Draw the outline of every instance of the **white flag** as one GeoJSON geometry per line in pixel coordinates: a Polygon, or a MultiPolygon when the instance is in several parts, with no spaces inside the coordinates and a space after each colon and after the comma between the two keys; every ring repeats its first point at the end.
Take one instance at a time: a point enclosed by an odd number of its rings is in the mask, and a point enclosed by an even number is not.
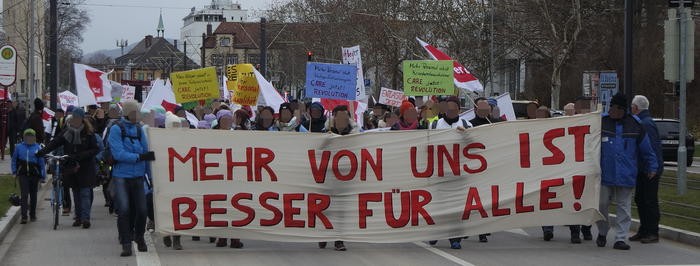
{"type": "Polygon", "coordinates": [[[111,102],[112,100],[111,91],[112,87],[106,73],[86,65],[80,64],[74,64],[75,77],[76,81],[76,87],[78,94],[80,107],[90,105],[94,105],[100,102],[111,102]]]}

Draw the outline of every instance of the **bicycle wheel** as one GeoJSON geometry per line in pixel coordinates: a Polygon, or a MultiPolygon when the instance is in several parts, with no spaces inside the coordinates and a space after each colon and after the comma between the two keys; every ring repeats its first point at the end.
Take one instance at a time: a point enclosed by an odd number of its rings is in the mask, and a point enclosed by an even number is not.
{"type": "Polygon", "coordinates": [[[53,230],[57,229],[60,213],[60,202],[61,198],[60,196],[61,190],[60,186],[55,186],[54,189],[54,196],[55,194],[53,205],[54,222],[53,226],[53,230]]]}

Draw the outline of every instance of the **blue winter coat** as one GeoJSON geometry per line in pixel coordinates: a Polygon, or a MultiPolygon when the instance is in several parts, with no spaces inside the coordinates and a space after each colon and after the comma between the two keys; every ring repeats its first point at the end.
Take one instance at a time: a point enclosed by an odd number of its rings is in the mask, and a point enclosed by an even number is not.
{"type": "Polygon", "coordinates": [[[35,168],[37,165],[42,179],[46,177],[45,166],[45,159],[42,157],[36,156],[36,154],[41,148],[39,144],[35,144],[29,145],[23,142],[16,146],[14,152],[12,156],[11,168],[13,176],[27,172],[27,166],[22,164],[31,163],[35,168]]]}
{"type": "Polygon", "coordinates": [[[657,172],[658,166],[657,159],[649,139],[643,127],[636,119],[629,115],[617,121],[606,115],[602,117],[602,137],[601,160],[602,184],[608,186],[635,187],[637,178],[638,166],[643,167],[649,172],[657,172]],[[638,161],[638,158],[643,158],[643,161],[638,161]]]}
{"type": "Polygon", "coordinates": [[[108,141],[112,156],[116,162],[112,169],[112,176],[119,178],[133,178],[145,176],[147,169],[147,162],[139,160],[139,155],[148,152],[148,142],[140,124],[134,124],[122,118],[120,122],[126,130],[126,137],[122,138],[121,128],[116,124],[111,127],[109,132],[108,141]],[[138,131],[141,131],[139,139],[139,134],[138,131]]]}
{"type": "MultiPolygon", "coordinates": [[[[656,172],[658,176],[661,176],[663,172],[663,166],[664,164],[662,147],[661,142],[659,135],[658,129],[650,114],[648,110],[644,110],[637,115],[636,116],[639,122],[643,127],[645,131],[654,150],[655,155],[657,159],[658,168],[656,172]]],[[[638,165],[638,173],[646,177],[647,173],[646,169],[642,165],[638,165]]],[[[638,160],[643,160],[643,157],[638,157],[638,160]]]]}

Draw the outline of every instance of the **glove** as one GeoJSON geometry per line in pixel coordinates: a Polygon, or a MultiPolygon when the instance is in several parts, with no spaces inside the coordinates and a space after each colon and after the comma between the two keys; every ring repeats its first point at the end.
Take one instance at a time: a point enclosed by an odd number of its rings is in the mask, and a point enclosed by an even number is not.
{"type": "Polygon", "coordinates": [[[139,155],[139,161],[154,161],[155,159],[155,155],[153,151],[150,151],[139,155]]]}
{"type": "Polygon", "coordinates": [[[37,157],[43,157],[48,153],[46,153],[41,150],[39,151],[35,154],[37,157]]]}

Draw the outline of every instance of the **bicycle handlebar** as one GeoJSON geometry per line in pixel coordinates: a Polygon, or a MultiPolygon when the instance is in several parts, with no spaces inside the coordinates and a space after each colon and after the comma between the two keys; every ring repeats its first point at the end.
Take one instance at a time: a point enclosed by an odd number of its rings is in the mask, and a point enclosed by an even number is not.
{"type": "Polygon", "coordinates": [[[50,160],[52,160],[65,161],[68,157],[69,159],[69,155],[59,155],[48,154],[44,155],[44,157],[50,160]]]}

